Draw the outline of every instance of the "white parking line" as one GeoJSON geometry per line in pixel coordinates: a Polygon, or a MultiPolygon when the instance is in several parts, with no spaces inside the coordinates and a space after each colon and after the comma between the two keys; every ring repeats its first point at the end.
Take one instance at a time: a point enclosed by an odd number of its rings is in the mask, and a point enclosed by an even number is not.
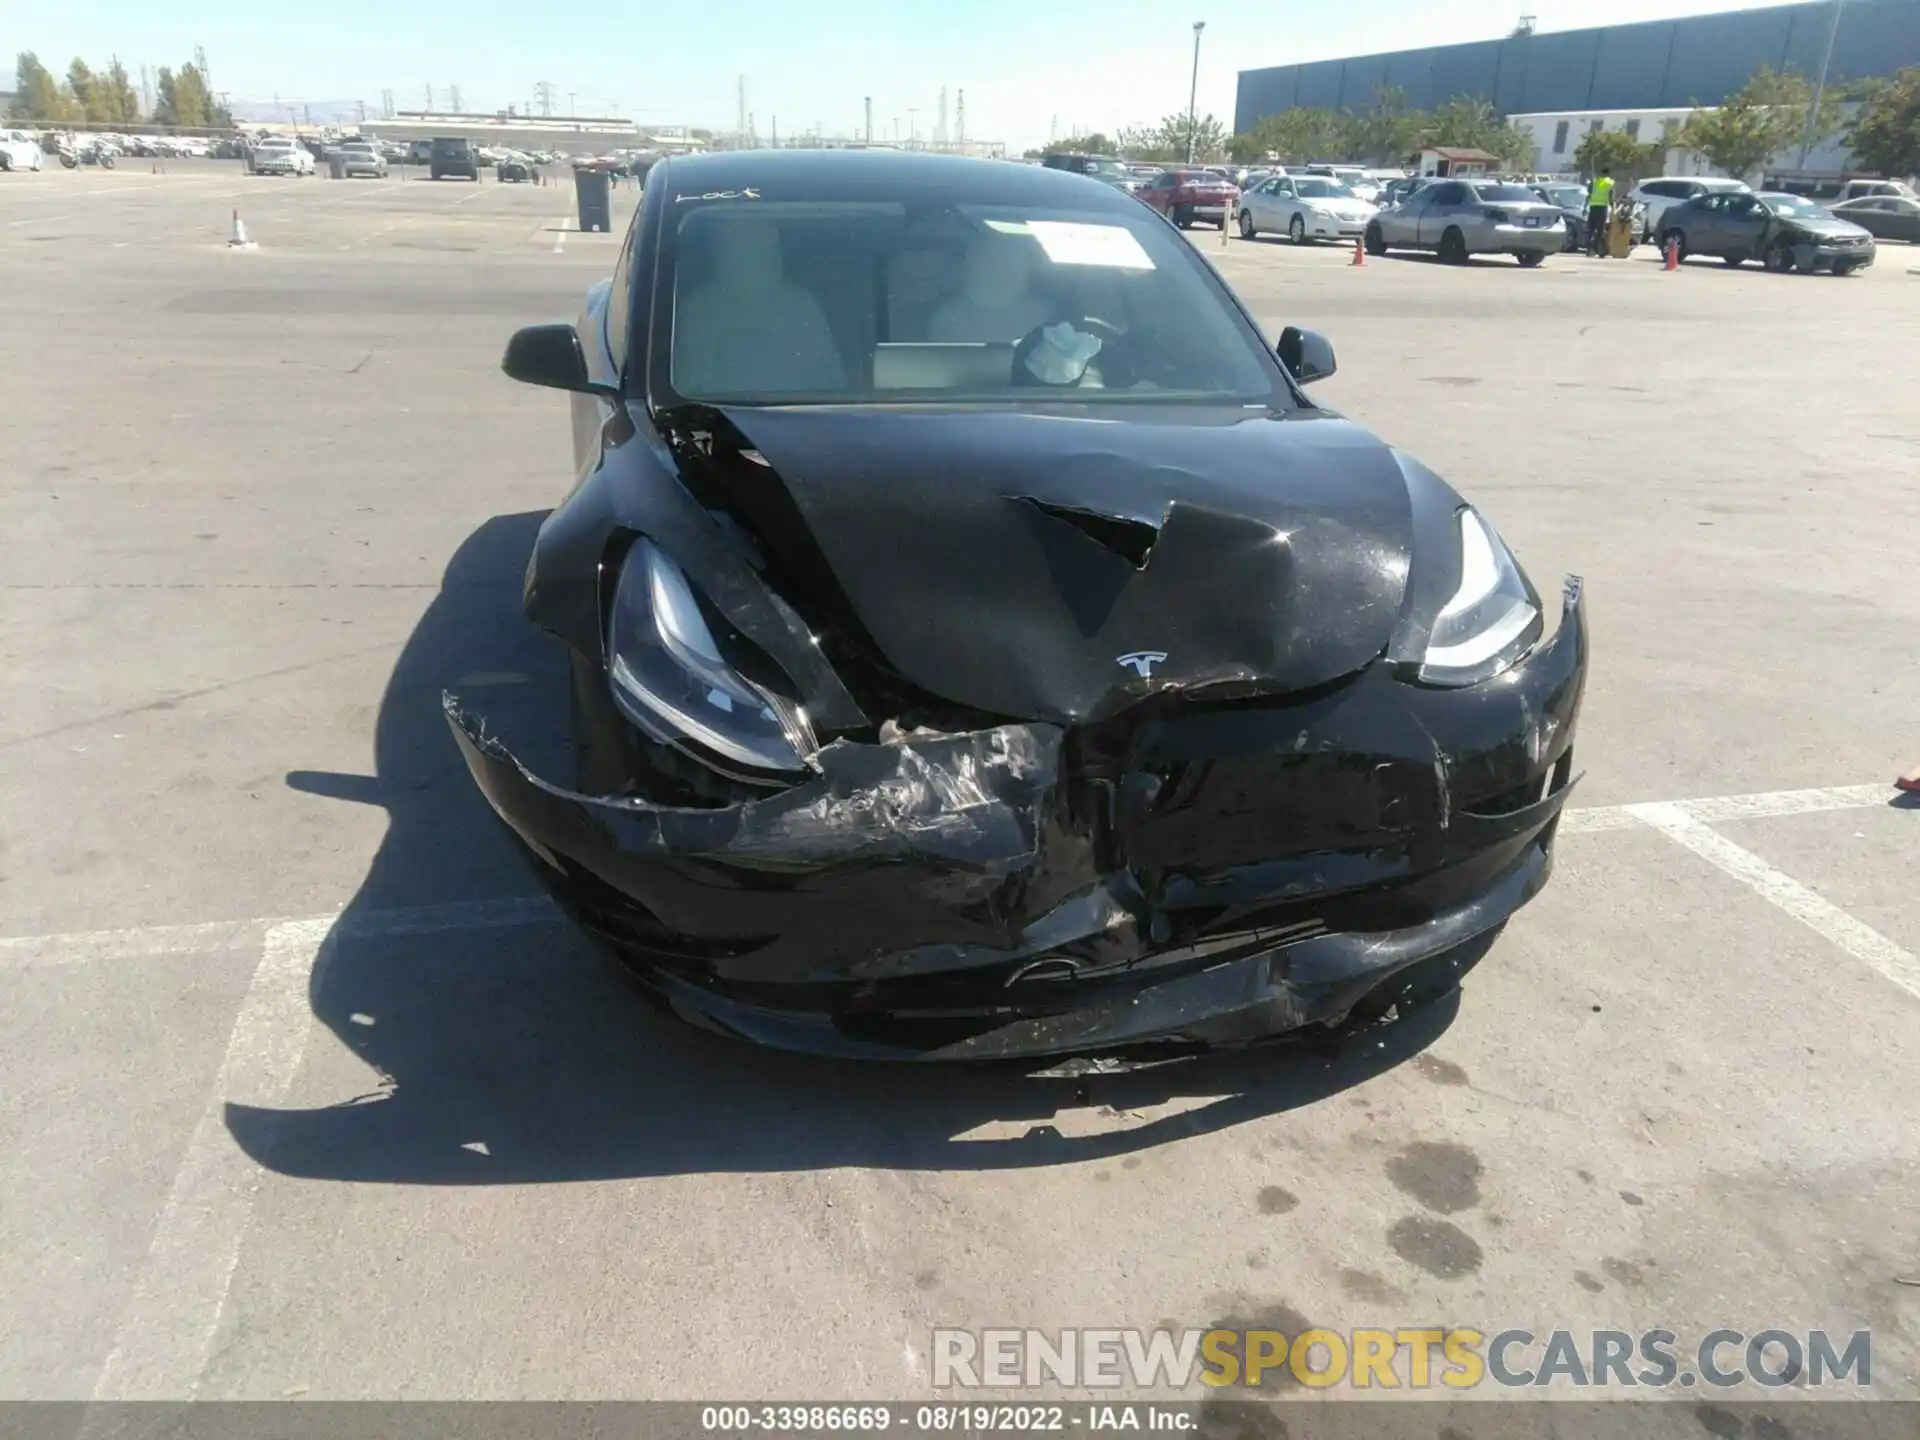
{"type": "Polygon", "coordinates": [[[225,1305],[262,1171],[235,1143],[225,1121],[225,1106],[235,1098],[270,1107],[283,1101],[303,1055],[311,1023],[307,981],[321,946],[329,940],[331,920],[280,923],[267,932],[261,959],[242,1004],[206,1108],[194,1132],[160,1217],[140,1276],[94,1390],[95,1401],[193,1399],[197,1393],[225,1305]]]}
{"type": "Polygon", "coordinates": [[[1912,954],[1747,850],[1726,839],[1690,813],[1691,807],[1671,804],[1650,804],[1627,807],[1636,819],[1651,826],[1749,887],[1767,901],[1829,940],[1914,997],[1920,1000],[1920,963],[1912,954]]]}
{"type": "Polygon", "coordinates": [[[552,253],[557,254],[562,254],[570,217],[562,216],[558,225],[552,253]]]}

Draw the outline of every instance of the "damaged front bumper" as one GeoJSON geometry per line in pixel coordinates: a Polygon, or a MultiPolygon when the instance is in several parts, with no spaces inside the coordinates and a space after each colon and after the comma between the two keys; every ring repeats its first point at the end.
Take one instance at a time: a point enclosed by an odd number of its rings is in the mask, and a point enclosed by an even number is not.
{"type": "Polygon", "coordinates": [[[1245,1044],[1304,1026],[1335,1023],[1400,972],[1489,934],[1538,891],[1550,872],[1554,826],[1572,784],[1572,740],[1587,667],[1585,623],[1576,582],[1569,585],[1558,631],[1499,679],[1460,691],[1412,686],[1382,662],[1340,684],[1304,695],[1138,711],[1072,730],[1036,723],[822,748],[816,778],[763,799],[706,809],[571,792],[533,774],[450,695],[446,715],[477,784],[524,845],[555,900],[688,1020],[782,1048],[867,1058],[981,1060],[1093,1052],[1166,1043],[1198,1047],[1245,1044]]]}

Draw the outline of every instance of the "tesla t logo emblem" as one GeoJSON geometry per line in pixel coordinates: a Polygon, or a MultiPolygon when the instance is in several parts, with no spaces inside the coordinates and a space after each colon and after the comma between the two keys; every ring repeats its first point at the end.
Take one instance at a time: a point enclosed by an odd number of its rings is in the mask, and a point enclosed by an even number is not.
{"type": "Polygon", "coordinates": [[[1141,679],[1151,678],[1154,666],[1168,659],[1166,652],[1141,651],[1125,654],[1116,658],[1118,664],[1132,668],[1141,679]]]}

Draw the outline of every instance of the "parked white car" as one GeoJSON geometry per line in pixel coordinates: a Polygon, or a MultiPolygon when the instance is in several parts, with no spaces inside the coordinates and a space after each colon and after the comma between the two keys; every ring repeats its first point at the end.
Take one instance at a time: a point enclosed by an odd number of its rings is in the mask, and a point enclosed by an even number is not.
{"type": "Polygon", "coordinates": [[[1361,236],[1379,207],[1358,197],[1336,180],[1320,176],[1285,174],[1270,177],[1240,198],[1239,227],[1242,238],[1253,239],[1263,231],[1286,233],[1297,245],[1316,240],[1353,240],[1361,236]]]}
{"type": "Polygon", "coordinates": [[[43,152],[37,137],[23,130],[8,130],[0,133],[0,171],[18,170],[37,171],[42,168],[43,152]]]}
{"type": "Polygon", "coordinates": [[[347,178],[362,176],[385,178],[389,172],[388,162],[369,140],[348,140],[330,154],[341,161],[343,175],[347,178]]]}
{"type": "Polygon", "coordinates": [[[1750,187],[1742,181],[1720,177],[1697,177],[1659,177],[1640,182],[1631,193],[1631,200],[1645,206],[1645,217],[1641,232],[1635,239],[1641,242],[1650,242],[1663,233],[1661,218],[1668,208],[1709,194],[1732,192],[1750,192],[1750,187]]]}
{"type": "Polygon", "coordinates": [[[314,159],[309,151],[288,138],[274,136],[256,141],[249,153],[248,167],[251,174],[278,174],[302,177],[314,174],[314,159]]]}

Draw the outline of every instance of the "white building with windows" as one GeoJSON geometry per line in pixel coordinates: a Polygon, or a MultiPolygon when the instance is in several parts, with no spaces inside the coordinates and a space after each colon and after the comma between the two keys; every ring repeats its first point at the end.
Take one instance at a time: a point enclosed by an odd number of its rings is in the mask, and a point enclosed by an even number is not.
{"type": "MultiPolygon", "coordinates": [[[[1573,175],[1580,169],[1575,159],[1583,135],[1596,130],[1621,131],[1642,143],[1655,143],[1665,136],[1676,137],[1694,111],[1691,107],[1637,110],[1588,110],[1518,114],[1508,117],[1512,124],[1528,133],[1535,143],[1538,172],[1573,175]]],[[[1808,153],[1804,168],[1799,163],[1799,147],[1797,143],[1772,158],[1765,168],[1769,174],[1804,171],[1813,174],[1840,174],[1848,170],[1851,161],[1844,142],[1836,136],[1816,143],[1808,153]]],[[[1705,158],[1674,143],[1669,145],[1660,173],[1677,176],[1720,174],[1705,158]]],[[[1858,107],[1842,106],[1843,115],[1858,107]]]]}

